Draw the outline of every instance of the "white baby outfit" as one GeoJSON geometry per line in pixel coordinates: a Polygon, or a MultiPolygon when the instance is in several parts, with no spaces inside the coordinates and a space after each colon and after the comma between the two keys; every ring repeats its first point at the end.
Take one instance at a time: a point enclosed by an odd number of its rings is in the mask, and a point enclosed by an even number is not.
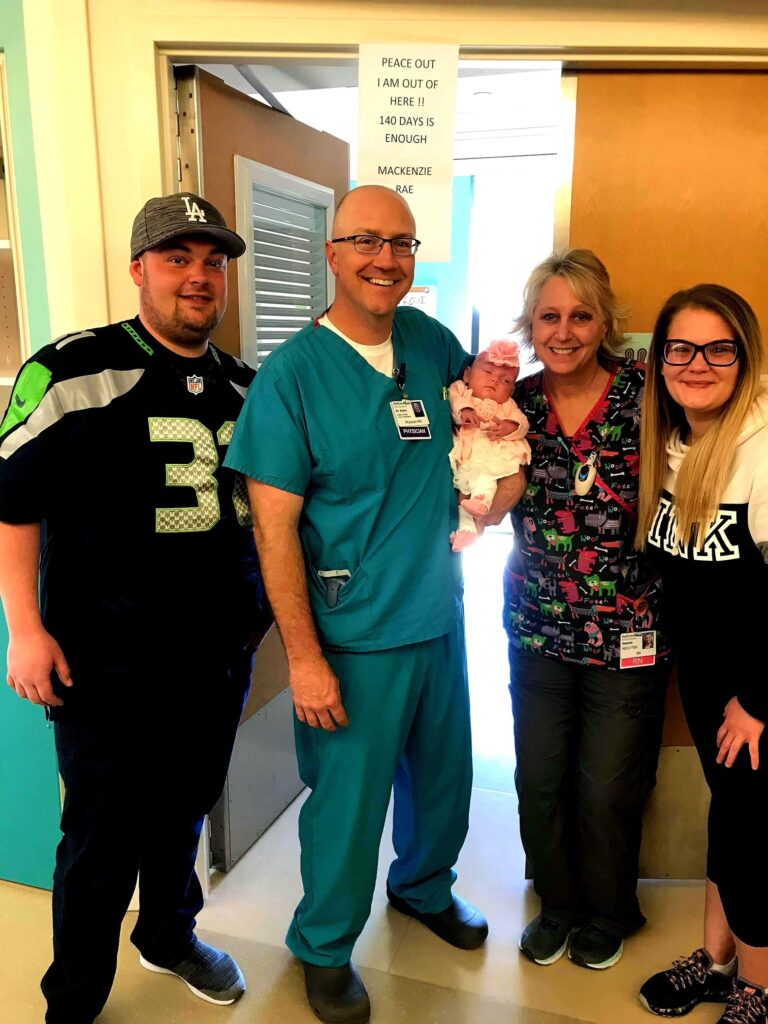
{"type": "MultiPolygon", "coordinates": [[[[477,397],[463,381],[457,380],[448,388],[452,417],[459,427],[449,458],[454,477],[454,486],[463,494],[473,499],[482,499],[487,511],[495,495],[497,479],[516,474],[522,465],[528,464],[531,456],[530,446],[524,438],[529,429],[528,420],[512,398],[501,404],[491,399],[477,397]],[[518,429],[498,440],[490,440],[486,431],[495,418],[519,423],[518,429]],[[479,428],[461,426],[461,409],[472,408],[480,421],[479,428]]],[[[477,533],[473,517],[459,505],[459,530],[477,533]]]]}

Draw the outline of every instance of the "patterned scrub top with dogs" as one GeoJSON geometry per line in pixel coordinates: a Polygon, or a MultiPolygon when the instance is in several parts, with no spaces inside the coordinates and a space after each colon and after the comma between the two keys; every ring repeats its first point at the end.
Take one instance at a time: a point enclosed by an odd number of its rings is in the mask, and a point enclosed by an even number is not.
{"type": "Polygon", "coordinates": [[[633,550],[639,473],[639,433],[644,374],[642,363],[612,364],[609,381],[600,399],[572,438],[565,434],[549,401],[542,372],[520,381],[514,397],[531,424],[527,439],[533,451],[525,494],[512,514],[515,543],[507,564],[504,583],[504,624],[513,646],[578,664],[619,668],[620,634],[656,629],[657,659],[668,656],[668,645],[657,629],[661,582],[645,556],[633,550]],[[580,496],[574,492],[574,473],[595,452],[597,476],[587,494],[580,496]]]}

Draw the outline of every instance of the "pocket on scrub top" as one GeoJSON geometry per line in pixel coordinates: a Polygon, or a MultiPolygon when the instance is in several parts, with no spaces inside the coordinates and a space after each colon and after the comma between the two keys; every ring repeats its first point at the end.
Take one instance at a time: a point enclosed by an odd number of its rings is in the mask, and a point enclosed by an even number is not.
{"type": "Polygon", "coordinates": [[[310,566],[309,577],[313,595],[312,605],[317,627],[326,643],[333,645],[342,645],[364,641],[369,637],[372,626],[371,597],[370,579],[362,568],[351,571],[344,569],[327,569],[319,570],[310,566]]]}

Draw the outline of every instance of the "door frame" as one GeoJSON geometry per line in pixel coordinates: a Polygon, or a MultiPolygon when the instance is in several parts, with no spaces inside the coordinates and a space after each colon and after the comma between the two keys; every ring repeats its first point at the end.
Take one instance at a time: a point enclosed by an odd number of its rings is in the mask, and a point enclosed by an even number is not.
{"type": "MultiPolygon", "coordinates": [[[[459,60],[509,61],[514,60],[557,61],[561,63],[561,100],[563,104],[563,140],[555,215],[554,248],[565,247],[569,244],[578,71],[588,70],[645,71],[749,71],[764,72],[768,70],[768,49],[752,51],[730,48],[711,49],[691,48],[672,51],[665,47],[628,49],[619,47],[606,47],[599,50],[565,47],[555,50],[550,47],[518,47],[478,48],[459,46],[459,60]]],[[[304,46],[200,49],[190,52],[188,47],[155,44],[157,83],[166,83],[165,89],[158,88],[158,99],[161,118],[161,150],[164,193],[179,188],[181,164],[176,146],[176,108],[174,64],[249,63],[256,61],[274,63],[303,57],[314,62],[323,59],[349,61],[358,60],[358,47],[344,46],[316,49],[304,46]]]]}
{"type": "MultiPolygon", "coordinates": [[[[555,61],[561,63],[561,99],[563,106],[563,132],[555,215],[554,248],[565,248],[569,244],[573,158],[577,93],[577,72],[584,70],[651,71],[768,71],[768,49],[740,49],[733,47],[710,49],[696,47],[674,50],[667,47],[605,47],[599,48],[561,47],[483,47],[459,46],[459,60],[505,61],[555,61]]],[[[359,61],[359,47],[340,44],[334,47],[313,48],[303,45],[190,49],[179,44],[156,45],[155,54],[161,127],[163,189],[165,193],[175,190],[182,179],[182,158],[177,146],[177,124],[175,64],[226,64],[262,62],[274,64],[304,58],[308,61],[359,61]]]]}

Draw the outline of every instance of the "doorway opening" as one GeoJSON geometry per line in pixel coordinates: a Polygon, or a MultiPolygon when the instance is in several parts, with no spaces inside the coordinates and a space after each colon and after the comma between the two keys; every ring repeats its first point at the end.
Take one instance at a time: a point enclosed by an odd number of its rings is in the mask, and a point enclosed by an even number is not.
{"type": "MultiPolygon", "coordinates": [[[[557,196],[564,175],[563,154],[569,150],[568,125],[561,88],[561,65],[555,62],[460,61],[454,153],[452,260],[446,263],[417,262],[414,288],[428,292],[430,304],[423,307],[452,330],[467,350],[475,353],[496,339],[509,336],[522,304],[523,287],[532,267],[553,250],[557,196]]],[[[514,755],[508,690],[507,643],[502,624],[502,574],[512,540],[509,521],[487,532],[464,556],[468,654],[472,707],[476,787],[513,792],[514,755]]],[[[288,59],[248,66],[219,63],[199,64],[200,68],[241,92],[313,128],[350,144],[350,184],[354,184],[358,147],[358,68],[356,60],[326,58],[315,61],[288,59]]],[[[536,369],[522,358],[521,376],[536,369]]]]}

